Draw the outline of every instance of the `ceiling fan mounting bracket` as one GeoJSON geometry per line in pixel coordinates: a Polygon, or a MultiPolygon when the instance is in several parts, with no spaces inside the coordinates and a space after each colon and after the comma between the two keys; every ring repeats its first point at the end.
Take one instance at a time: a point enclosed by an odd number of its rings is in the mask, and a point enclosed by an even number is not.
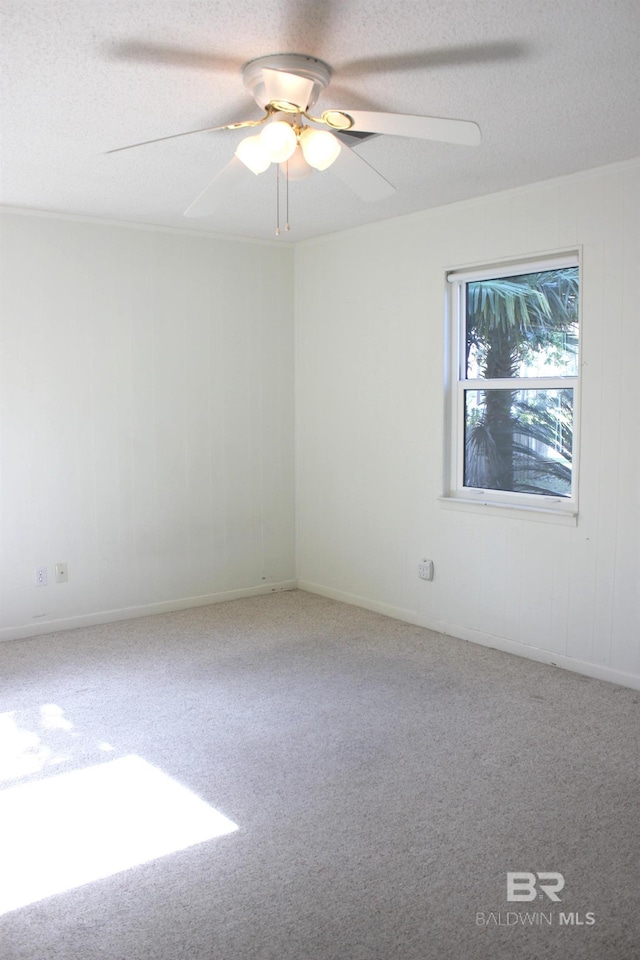
{"type": "Polygon", "coordinates": [[[265,84],[262,69],[279,71],[301,77],[313,82],[313,87],[307,104],[298,105],[303,109],[311,107],[316,103],[320,95],[328,85],[331,75],[331,69],[327,63],[309,55],[290,53],[270,55],[254,59],[245,64],[243,68],[243,83],[260,107],[265,108],[269,102],[265,90],[265,84]]]}

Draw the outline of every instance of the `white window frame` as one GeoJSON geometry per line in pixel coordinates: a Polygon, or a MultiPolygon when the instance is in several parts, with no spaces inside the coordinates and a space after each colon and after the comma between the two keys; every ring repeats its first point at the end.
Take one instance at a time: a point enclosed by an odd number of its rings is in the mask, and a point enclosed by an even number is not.
{"type": "Polygon", "coordinates": [[[582,335],[582,273],[580,248],[556,254],[535,256],[483,266],[447,270],[446,311],[447,326],[446,395],[445,461],[443,501],[452,505],[511,508],[516,512],[525,511],[528,519],[544,514],[576,520],[578,512],[580,409],[580,382],[582,335]],[[580,279],[578,369],[578,376],[543,378],[534,377],[499,380],[467,379],[465,364],[466,320],[466,283],[486,279],[496,279],[563,268],[577,265],[580,279]],[[465,428],[464,394],[466,390],[486,390],[489,383],[492,389],[515,390],[536,387],[543,389],[573,388],[573,429],[570,497],[558,497],[464,486],[465,428]]]}

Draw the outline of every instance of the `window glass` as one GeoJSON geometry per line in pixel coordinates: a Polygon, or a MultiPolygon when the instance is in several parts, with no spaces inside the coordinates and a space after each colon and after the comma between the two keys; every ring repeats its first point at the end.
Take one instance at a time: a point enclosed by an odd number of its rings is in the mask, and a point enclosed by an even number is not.
{"type": "Polygon", "coordinates": [[[578,267],[560,269],[466,283],[466,379],[488,378],[577,376],[578,342],[578,267]]]}
{"type": "Polygon", "coordinates": [[[571,474],[573,438],[573,389],[524,389],[515,391],[495,390],[465,390],[465,431],[464,486],[550,496],[571,496],[571,474]]]}

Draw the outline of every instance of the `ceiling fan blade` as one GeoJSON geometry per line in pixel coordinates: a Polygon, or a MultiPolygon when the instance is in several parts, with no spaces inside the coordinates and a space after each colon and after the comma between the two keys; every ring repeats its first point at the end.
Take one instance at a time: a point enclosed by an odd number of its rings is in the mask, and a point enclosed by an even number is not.
{"type": "Polygon", "coordinates": [[[457,67],[469,64],[507,61],[520,58],[526,54],[527,48],[525,44],[515,41],[495,41],[497,42],[469,44],[440,48],[410,51],[399,54],[383,54],[379,56],[355,59],[340,64],[340,73],[351,77],[390,72],[398,72],[446,67],[457,67]]]}
{"type": "Polygon", "coordinates": [[[314,85],[312,80],[282,71],[267,68],[263,68],[262,72],[265,88],[266,101],[285,101],[294,104],[304,110],[308,105],[314,85]]]}
{"type": "Polygon", "coordinates": [[[112,58],[142,63],[155,63],[182,67],[238,73],[241,69],[243,61],[239,59],[207,50],[191,49],[175,45],[165,45],[132,41],[125,41],[120,43],[110,44],[105,50],[112,58]]]}
{"type": "Polygon", "coordinates": [[[481,132],[479,126],[471,121],[401,114],[382,113],[370,111],[345,111],[354,121],[351,130],[390,135],[468,145],[478,145],[481,141],[481,132]]]}
{"type": "Polygon", "coordinates": [[[184,212],[184,216],[194,218],[207,216],[215,212],[221,202],[228,197],[229,193],[237,187],[249,172],[246,166],[234,155],[228,163],[204,189],[184,212]]]}
{"type": "Polygon", "coordinates": [[[149,140],[105,151],[107,155],[132,149],[146,145],[165,141],[204,132],[212,132],[230,129],[236,129],[241,127],[254,125],[256,121],[242,121],[237,123],[233,123],[217,126],[212,126],[149,140]]]}
{"type": "Polygon", "coordinates": [[[395,187],[359,155],[352,151],[341,139],[341,149],[339,155],[329,169],[362,199],[368,202],[374,202],[390,196],[395,192],[395,187]]]}

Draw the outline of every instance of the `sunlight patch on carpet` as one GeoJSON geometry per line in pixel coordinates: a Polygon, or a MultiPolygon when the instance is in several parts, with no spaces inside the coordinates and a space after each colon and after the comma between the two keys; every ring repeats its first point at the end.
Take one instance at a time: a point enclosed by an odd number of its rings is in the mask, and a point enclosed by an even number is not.
{"type": "Polygon", "coordinates": [[[118,873],[166,855],[236,831],[238,826],[170,777],[138,756],[131,755],[100,764],[27,783],[12,785],[0,791],[0,914],[118,873]]]}

